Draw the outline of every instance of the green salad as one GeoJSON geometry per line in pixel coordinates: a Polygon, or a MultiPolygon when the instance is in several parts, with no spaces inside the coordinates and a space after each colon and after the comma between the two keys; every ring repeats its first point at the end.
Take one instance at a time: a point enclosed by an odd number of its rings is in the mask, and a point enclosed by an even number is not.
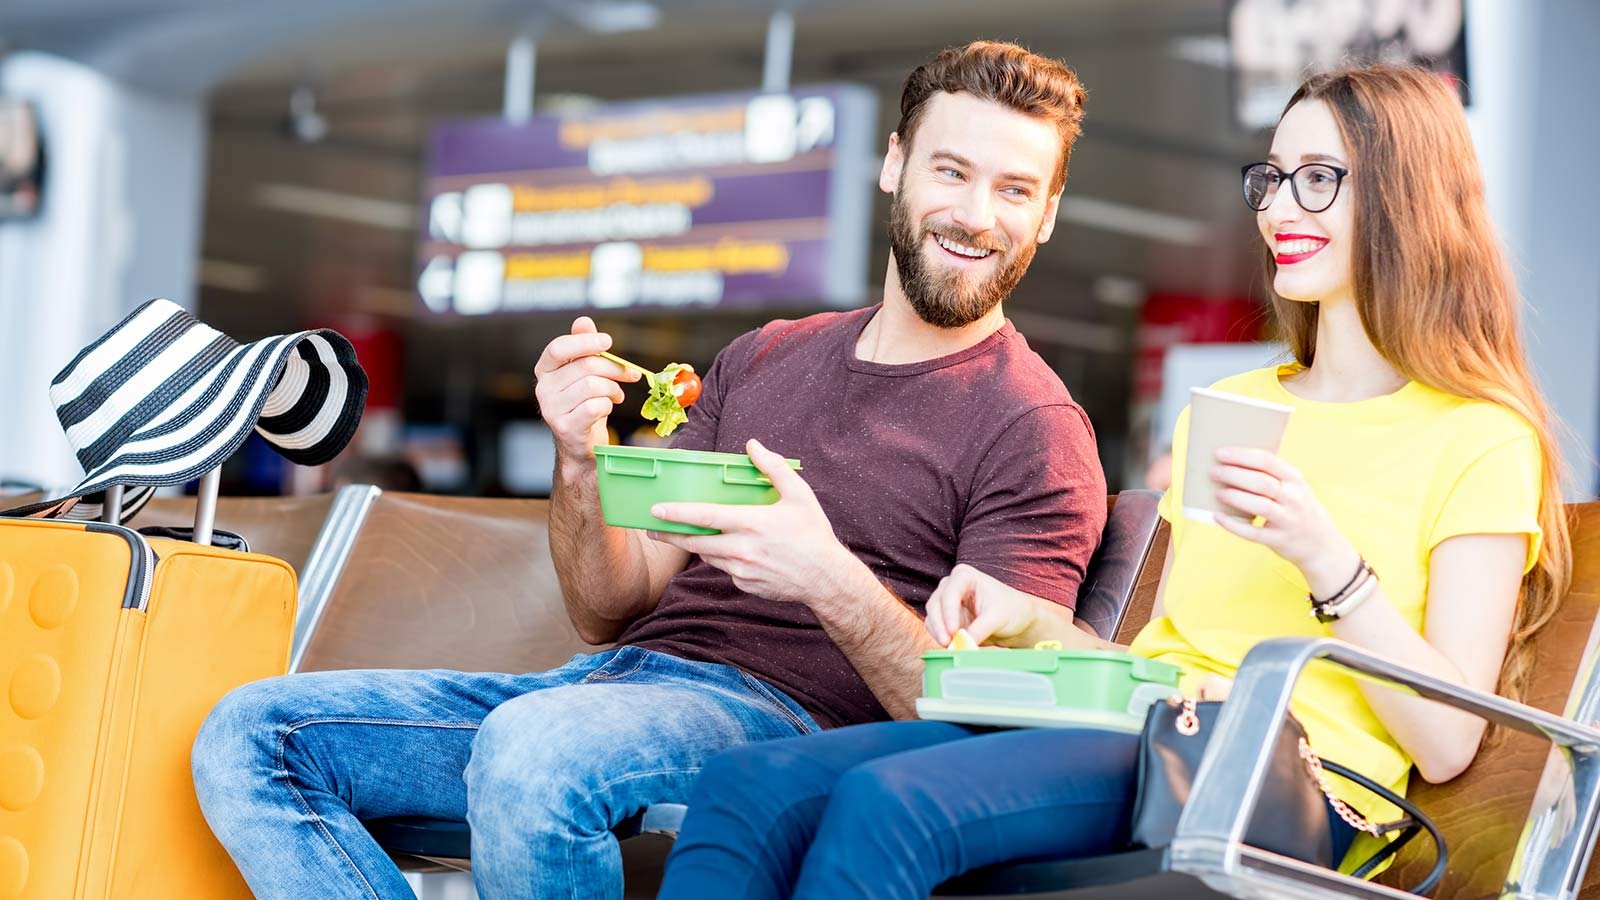
{"type": "Polygon", "coordinates": [[[698,380],[687,365],[673,363],[658,373],[647,373],[645,377],[649,387],[649,393],[641,412],[645,419],[659,422],[654,429],[658,436],[667,437],[688,420],[684,406],[693,403],[699,392],[698,380]],[[678,381],[683,372],[694,378],[694,396],[687,397],[686,383],[678,381]]]}

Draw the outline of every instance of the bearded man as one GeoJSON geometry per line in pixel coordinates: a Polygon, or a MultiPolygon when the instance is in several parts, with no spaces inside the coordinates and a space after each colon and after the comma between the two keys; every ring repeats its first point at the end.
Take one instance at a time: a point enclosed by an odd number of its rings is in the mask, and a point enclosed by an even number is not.
{"type": "Polygon", "coordinates": [[[675,447],[748,453],[781,493],[770,507],[660,504],[656,517],[718,529],[712,536],[654,535],[602,523],[593,449],[633,373],[596,355],[612,343],[585,317],[548,345],[535,368],[538,404],[558,443],[549,536],[567,610],[584,640],[613,647],[544,673],[342,672],[296,674],[235,690],[211,715],[194,748],[196,786],[207,818],[259,898],[409,898],[409,886],[360,820],[404,815],[469,821],[474,874],[482,897],[617,898],[622,892],[619,848],[610,828],[653,803],[683,802],[705,758],[735,745],[914,714],[922,652],[934,646],[921,621],[924,600],[956,565],[971,566],[1023,591],[1056,601],[1067,619],[1106,517],[1105,484],[1088,418],[1058,378],[1005,319],[1001,305],[1052,231],[1086,94],[1070,68],[1010,44],[980,42],[944,51],[909,76],[879,182],[893,197],[890,261],[880,306],[771,323],[737,339],[717,355],[675,447]]]}

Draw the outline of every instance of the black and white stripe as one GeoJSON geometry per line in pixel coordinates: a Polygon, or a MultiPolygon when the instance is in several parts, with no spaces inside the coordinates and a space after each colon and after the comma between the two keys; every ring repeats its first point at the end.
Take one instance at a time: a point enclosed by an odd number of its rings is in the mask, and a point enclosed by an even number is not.
{"type": "Polygon", "coordinates": [[[98,517],[106,487],[126,485],[123,520],[131,518],[159,486],[185,483],[213,470],[236,451],[253,428],[288,459],[300,465],[320,465],[333,459],[352,439],[364,407],[368,383],[348,339],[325,328],[270,338],[243,345],[207,326],[169,300],[149,301],[76,356],[53,380],[50,391],[60,421],[87,475],[71,492],[53,500],[0,514],[82,518],[98,517]]]}

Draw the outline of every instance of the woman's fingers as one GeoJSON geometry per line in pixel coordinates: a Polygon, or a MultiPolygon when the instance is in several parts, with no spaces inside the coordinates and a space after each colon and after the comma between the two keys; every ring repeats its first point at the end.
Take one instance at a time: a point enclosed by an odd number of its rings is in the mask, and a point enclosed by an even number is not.
{"type": "Polygon", "coordinates": [[[1256,526],[1250,521],[1219,513],[1214,519],[1215,523],[1226,531],[1239,537],[1258,543],[1267,543],[1267,529],[1263,526],[1256,526]]]}
{"type": "Polygon", "coordinates": [[[1229,465],[1220,465],[1213,468],[1211,473],[1213,481],[1220,486],[1246,491],[1277,500],[1282,482],[1275,477],[1259,470],[1229,465]]]}
{"type": "MultiPolygon", "coordinates": [[[[1249,517],[1261,516],[1271,522],[1274,515],[1282,512],[1282,508],[1274,501],[1258,494],[1232,488],[1221,488],[1216,492],[1217,499],[1225,505],[1249,517]]],[[[1283,524],[1280,518],[1279,523],[1283,524]]]]}
{"type": "Polygon", "coordinates": [[[1216,451],[1215,458],[1218,463],[1257,470],[1283,481],[1296,480],[1301,477],[1299,471],[1274,453],[1256,448],[1242,447],[1223,447],[1216,451]]]}

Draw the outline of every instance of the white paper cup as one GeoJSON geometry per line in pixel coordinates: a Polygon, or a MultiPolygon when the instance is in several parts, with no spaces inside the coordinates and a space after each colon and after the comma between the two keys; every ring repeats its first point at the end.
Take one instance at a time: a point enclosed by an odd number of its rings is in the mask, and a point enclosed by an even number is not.
{"type": "Polygon", "coordinates": [[[1182,495],[1182,513],[1186,518],[1214,524],[1217,516],[1233,514],[1219,502],[1216,496],[1217,486],[1211,476],[1211,469],[1217,464],[1215,454],[1220,447],[1248,447],[1277,452],[1293,408],[1282,404],[1203,388],[1192,388],[1188,437],[1182,495]]]}

